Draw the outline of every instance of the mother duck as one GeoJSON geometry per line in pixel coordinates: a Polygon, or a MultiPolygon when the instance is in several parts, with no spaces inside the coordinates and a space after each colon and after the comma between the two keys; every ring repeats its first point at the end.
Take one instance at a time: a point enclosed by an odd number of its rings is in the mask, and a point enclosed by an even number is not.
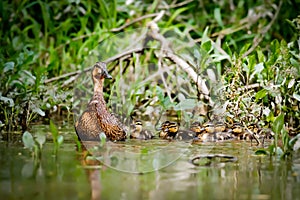
{"type": "Polygon", "coordinates": [[[75,124],[76,133],[80,140],[85,141],[100,141],[99,133],[104,133],[109,140],[114,141],[122,141],[126,139],[126,133],[124,125],[112,114],[108,110],[103,95],[103,87],[104,79],[110,79],[112,78],[107,71],[106,67],[106,63],[102,62],[96,62],[93,68],[92,73],[92,77],[94,86],[94,90],[93,97],[89,103],[86,110],[82,114],[78,121],[75,124]]]}

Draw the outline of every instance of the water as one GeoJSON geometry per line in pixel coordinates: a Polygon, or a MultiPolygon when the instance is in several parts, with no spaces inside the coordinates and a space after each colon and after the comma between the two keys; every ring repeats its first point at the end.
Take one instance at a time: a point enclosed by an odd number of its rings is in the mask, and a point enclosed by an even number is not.
{"type": "MultiPolygon", "coordinates": [[[[295,152],[291,159],[284,160],[274,157],[253,155],[257,148],[246,141],[233,141],[205,144],[193,144],[181,142],[172,142],[157,140],[142,141],[134,140],[113,144],[107,142],[108,147],[103,154],[98,152],[83,158],[86,154],[78,151],[74,136],[73,127],[60,128],[61,132],[65,137],[65,142],[59,150],[58,155],[54,156],[54,146],[51,140],[47,140],[43,148],[41,160],[34,158],[30,150],[24,149],[21,141],[10,142],[0,141],[0,193],[1,199],[156,199],[284,199],[300,199],[300,152],[295,152]],[[216,158],[211,160],[207,159],[196,160],[197,166],[191,163],[191,159],[197,156],[208,154],[224,154],[236,157],[237,161],[216,158]],[[150,170],[156,167],[160,170],[150,170]],[[168,158],[168,163],[164,162],[168,158]]],[[[47,131],[42,125],[38,130],[47,131]]],[[[32,132],[37,131],[33,128],[32,132]]]]}

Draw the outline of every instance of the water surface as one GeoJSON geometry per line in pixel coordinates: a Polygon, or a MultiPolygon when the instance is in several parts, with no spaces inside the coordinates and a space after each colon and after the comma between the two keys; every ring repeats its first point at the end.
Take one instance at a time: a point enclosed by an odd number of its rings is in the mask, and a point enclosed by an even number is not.
{"type": "MultiPolygon", "coordinates": [[[[109,149],[104,151],[100,149],[84,158],[88,154],[78,150],[74,136],[73,126],[60,129],[65,138],[65,142],[59,150],[58,155],[54,155],[54,146],[51,140],[47,140],[43,148],[41,160],[35,159],[30,150],[24,148],[21,141],[0,141],[0,189],[1,199],[130,199],[258,199],[300,199],[300,153],[295,153],[290,159],[284,160],[274,157],[253,155],[258,147],[252,146],[249,142],[239,141],[230,141],[214,143],[196,144],[181,142],[171,142],[159,140],[150,140],[146,141],[132,140],[113,144],[107,143],[109,149]],[[219,154],[228,155],[238,158],[234,162],[224,159],[199,159],[195,164],[191,163],[191,159],[200,155],[209,155],[219,154]]],[[[31,132],[42,131],[47,132],[47,128],[41,126],[31,132]]]]}

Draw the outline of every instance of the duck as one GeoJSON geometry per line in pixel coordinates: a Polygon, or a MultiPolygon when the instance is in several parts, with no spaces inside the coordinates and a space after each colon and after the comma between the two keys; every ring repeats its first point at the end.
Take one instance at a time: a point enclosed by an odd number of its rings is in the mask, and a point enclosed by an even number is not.
{"type": "Polygon", "coordinates": [[[99,141],[100,139],[99,135],[103,132],[106,136],[106,139],[113,141],[124,141],[126,138],[126,127],[121,123],[117,117],[108,111],[104,98],[103,93],[103,85],[105,79],[111,79],[112,77],[108,72],[106,68],[106,63],[102,62],[97,62],[93,67],[92,74],[92,78],[94,86],[93,96],[89,103],[88,102],[87,108],[82,114],[78,120],[75,124],[75,129],[79,140],[84,141],[99,141]]]}
{"type": "Polygon", "coordinates": [[[154,134],[149,130],[143,130],[143,124],[141,120],[135,120],[131,127],[132,127],[132,131],[130,137],[131,138],[140,139],[145,140],[154,138],[154,134]]]}

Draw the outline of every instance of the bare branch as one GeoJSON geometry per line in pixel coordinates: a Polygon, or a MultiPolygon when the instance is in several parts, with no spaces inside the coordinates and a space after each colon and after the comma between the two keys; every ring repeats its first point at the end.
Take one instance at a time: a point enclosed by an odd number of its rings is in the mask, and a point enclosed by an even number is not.
{"type": "Polygon", "coordinates": [[[261,32],[262,33],[257,34],[254,39],[253,42],[253,44],[250,49],[247,50],[242,56],[242,58],[244,58],[254,51],[259,44],[265,36],[265,35],[269,30],[270,29],[277,18],[281,8],[282,4],[282,0],[279,3],[278,7],[274,16],[271,21],[261,32]]]}

